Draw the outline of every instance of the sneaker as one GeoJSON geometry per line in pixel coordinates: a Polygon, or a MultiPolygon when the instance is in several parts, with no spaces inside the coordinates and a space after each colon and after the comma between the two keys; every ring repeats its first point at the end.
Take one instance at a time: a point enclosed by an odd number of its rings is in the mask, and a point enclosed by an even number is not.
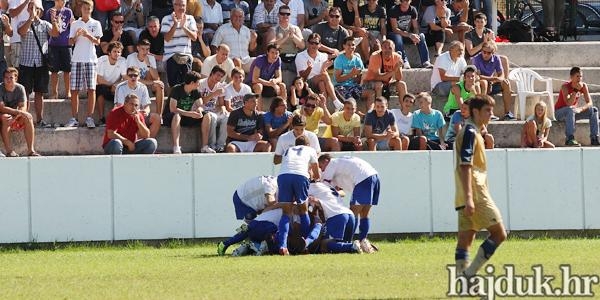
{"type": "Polygon", "coordinates": [[[174,146],[173,149],[173,154],[182,154],[181,147],[179,146],[174,146]]]}
{"type": "Polygon", "coordinates": [[[503,118],[503,121],[512,121],[516,120],[516,118],[512,112],[508,112],[503,118]]]}
{"type": "Polygon", "coordinates": [[[217,146],[216,149],[214,149],[217,153],[221,153],[225,152],[225,147],[221,146],[217,146]]]}
{"type": "Polygon", "coordinates": [[[210,147],[206,145],[207,146],[202,147],[201,152],[202,153],[216,153],[216,151],[211,148],[210,147]]]}
{"type": "Polygon", "coordinates": [[[343,110],[344,106],[343,104],[340,100],[336,99],[333,102],[334,108],[335,106],[336,111],[340,111],[343,110]]]}
{"type": "Polygon", "coordinates": [[[105,127],[106,125],[106,121],[105,117],[103,117],[99,119],[99,123],[98,126],[101,127],[105,127]]]}
{"type": "Polygon", "coordinates": [[[364,253],[370,254],[375,252],[371,245],[368,239],[367,240],[366,238],[361,241],[360,242],[360,247],[364,253]]]}
{"type": "Polygon", "coordinates": [[[40,120],[37,124],[38,127],[41,128],[51,128],[52,126],[52,125],[45,122],[44,120],[40,120]]]}
{"type": "Polygon", "coordinates": [[[246,243],[244,243],[242,244],[232,252],[232,256],[237,257],[247,255],[250,251],[250,245],[246,243]]]}
{"type": "Polygon", "coordinates": [[[289,256],[290,254],[287,248],[280,248],[279,250],[279,254],[282,256],[289,256]]]}
{"type": "Polygon", "coordinates": [[[65,123],[64,127],[78,127],[79,125],[78,121],[74,118],[70,118],[66,124],[65,123]]]}
{"type": "Polygon", "coordinates": [[[490,118],[491,121],[498,121],[499,119],[500,118],[494,115],[493,114],[490,118]]]}
{"type": "Polygon", "coordinates": [[[96,127],[94,120],[92,117],[87,117],[85,122],[88,129],[92,129],[96,127]]]}
{"type": "Polygon", "coordinates": [[[5,154],[0,151],[0,157],[6,157],[5,154]]]}
{"type": "Polygon", "coordinates": [[[352,249],[355,253],[362,254],[363,252],[361,248],[361,245],[359,241],[357,240],[355,240],[352,244],[352,249]]]}
{"type": "Polygon", "coordinates": [[[567,146],[571,146],[578,147],[582,145],[576,140],[575,140],[573,136],[570,136],[567,140],[565,144],[567,146]]]}
{"type": "Polygon", "coordinates": [[[427,61],[425,62],[421,65],[421,69],[422,68],[432,69],[434,66],[434,65],[430,63],[432,62],[427,61]]]}
{"type": "Polygon", "coordinates": [[[220,242],[217,247],[217,254],[220,256],[224,256],[225,254],[226,249],[225,248],[224,242],[220,242]]]}
{"type": "Polygon", "coordinates": [[[411,69],[411,66],[408,60],[405,60],[403,64],[403,69],[411,69]]]}
{"type": "Polygon", "coordinates": [[[599,143],[598,137],[592,137],[591,140],[591,145],[594,146],[600,146],[600,141],[599,143]]]}

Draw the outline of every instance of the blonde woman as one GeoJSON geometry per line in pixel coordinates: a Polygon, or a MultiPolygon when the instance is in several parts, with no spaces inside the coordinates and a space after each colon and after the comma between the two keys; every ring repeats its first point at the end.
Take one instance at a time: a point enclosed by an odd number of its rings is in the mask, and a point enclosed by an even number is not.
{"type": "Polygon", "coordinates": [[[539,102],[535,105],[534,114],[528,117],[521,134],[521,148],[555,148],[555,145],[548,141],[549,131],[552,124],[551,120],[547,116],[547,106],[545,102],[539,102]]]}

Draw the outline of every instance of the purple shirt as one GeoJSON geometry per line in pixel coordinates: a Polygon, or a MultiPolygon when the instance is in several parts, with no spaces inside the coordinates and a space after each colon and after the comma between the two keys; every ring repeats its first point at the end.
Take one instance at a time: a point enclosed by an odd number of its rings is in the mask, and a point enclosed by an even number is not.
{"type": "Polygon", "coordinates": [[[475,65],[481,75],[486,76],[491,76],[495,71],[499,75],[503,73],[503,69],[499,55],[492,55],[491,59],[487,61],[484,60],[481,52],[475,56],[471,60],[472,64],[475,65]]]}
{"type": "Polygon", "coordinates": [[[246,83],[251,83],[253,75],[254,69],[256,67],[260,68],[260,73],[259,78],[265,80],[269,80],[275,77],[275,72],[281,68],[281,59],[279,56],[274,63],[269,63],[266,54],[258,56],[252,63],[250,69],[249,74],[246,78],[246,83]]]}
{"type": "MultiPolygon", "coordinates": [[[[56,46],[69,47],[69,39],[70,25],[73,18],[73,13],[68,7],[64,7],[59,10],[56,13],[58,17],[58,25],[59,35],[56,37],[50,37],[48,42],[49,46],[56,46]]],[[[50,10],[47,10],[44,16],[44,20],[48,21],[48,22],[52,23],[50,15],[50,10]]]]}

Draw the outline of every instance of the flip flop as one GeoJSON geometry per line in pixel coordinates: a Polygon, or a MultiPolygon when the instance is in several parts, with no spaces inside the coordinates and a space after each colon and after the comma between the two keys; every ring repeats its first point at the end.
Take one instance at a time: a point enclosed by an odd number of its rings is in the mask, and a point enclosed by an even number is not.
{"type": "Polygon", "coordinates": [[[8,157],[19,157],[19,155],[14,151],[12,151],[8,153],[5,155],[8,157]]]}

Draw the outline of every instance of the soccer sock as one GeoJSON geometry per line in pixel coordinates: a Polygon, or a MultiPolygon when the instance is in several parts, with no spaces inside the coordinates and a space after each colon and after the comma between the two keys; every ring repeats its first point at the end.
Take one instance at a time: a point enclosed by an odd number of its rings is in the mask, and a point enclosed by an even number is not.
{"type": "Polygon", "coordinates": [[[456,270],[457,274],[461,274],[468,266],[469,264],[468,255],[468,251],[464,249],[461,249],[457,248],[455,252],[455,258],[456,270]]]}
{"type": "Polygon", "coordinates": [[[247,232],[240,232],[223,242],[225,246],[225,249],[230,246],[238,243],[246,239],[248,236],[247,232]]]}
{"type": "Polygon", "coordinates": [[[495,242],[488,238],[483,242],[478,250],[476,255],[471,264],[466,268],[465,273],[466,276],[474,276],[477,272],[489,259],[494,253],[497,247],[495,242]]]}
{"type": "Polygon", "coordinates": [[[342,242],[335,240],[331,241],[327,243],[328,252],[335,253],[347,253],[352,252],[352,243],[348,243],[342,242]]]}
{"type": "Polygon", "coordinates": [[[301,231],[302,237],[307,237],[309,233],[310,229],[310,219],[307,212],[303,214],[299,215],[300,219],[301,231]]]}
{"type": "Polygon", "coordinates": [[[359,230],[359,238],[357,238],[361,241],[366,238],[369,231],[370,225],[370,221],[368,217],[364,218],[362,218],[360,219],[359,230]]]}
{"type": "Polygon", "coordinates": [[[320,234],[322,226],[322,224],[320,223],[316,223],[308,235],[305,240],[306,241],[306,245],[307,247],[315,241],[313,240],[316,240],[320,234]]]}
{"type": "Polygon", "coordinates": [[[279,224],[278,230],[278,234],[279,248],[287,248],[287,240],[289,232],[290,222],[289,216],[284,214],[281,218],[279,224]]]}

